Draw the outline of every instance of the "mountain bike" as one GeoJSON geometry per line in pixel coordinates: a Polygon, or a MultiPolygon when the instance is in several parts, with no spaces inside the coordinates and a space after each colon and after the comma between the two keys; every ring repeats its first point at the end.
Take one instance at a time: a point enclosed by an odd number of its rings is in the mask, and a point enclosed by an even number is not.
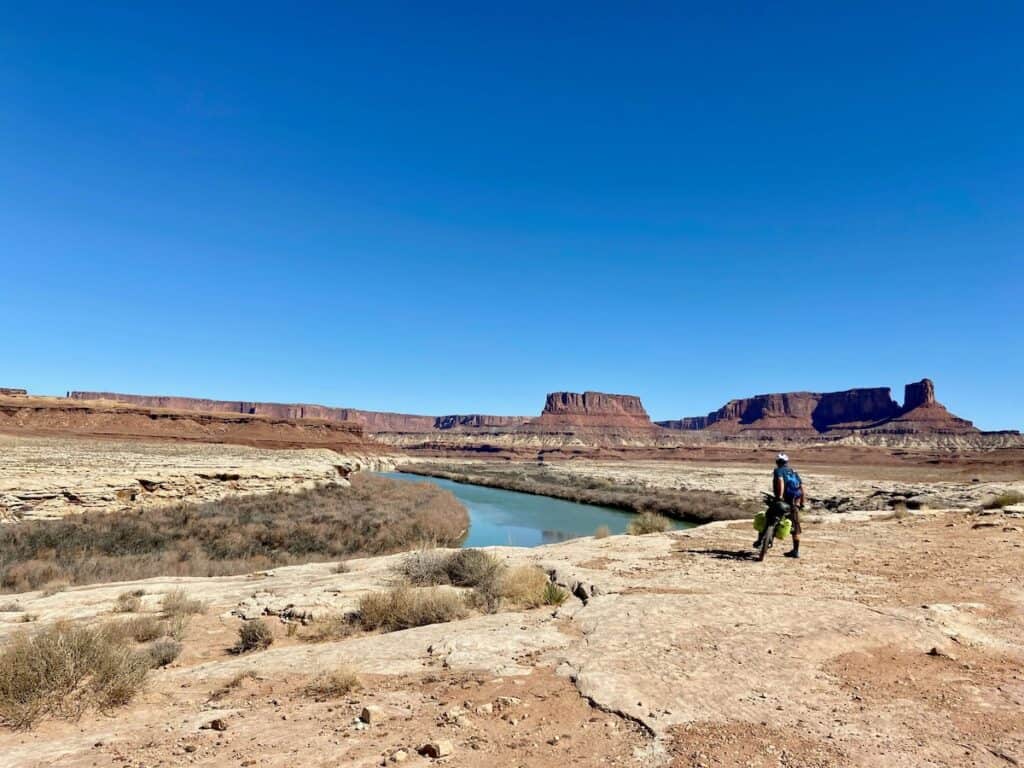
{"type": "Polygon", "coordinates": [[[792,504],[776,499],[773,495],[765,493],[763,497],[767,507],[765,514],[765,529],[761,535],[760,542],[757,552],[757,561],[763,561],[773,544],[778,528],[786,518],[792,521],[792,504]]]}

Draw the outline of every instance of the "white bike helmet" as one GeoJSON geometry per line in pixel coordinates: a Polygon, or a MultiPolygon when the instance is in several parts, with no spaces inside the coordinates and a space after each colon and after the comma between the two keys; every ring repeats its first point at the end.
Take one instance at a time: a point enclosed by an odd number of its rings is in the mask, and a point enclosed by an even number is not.
{"type": "Polygon", "coordinates": [[[776,460],[777,462],[788,463],[789,459],[788,454],[781,452],[777,455],[776,460]]]}

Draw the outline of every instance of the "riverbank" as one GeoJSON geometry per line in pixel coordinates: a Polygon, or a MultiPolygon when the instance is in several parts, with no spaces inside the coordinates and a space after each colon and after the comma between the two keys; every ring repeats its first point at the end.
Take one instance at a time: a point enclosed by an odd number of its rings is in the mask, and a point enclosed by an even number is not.
{"type": "Polygon", "coordinates": [[[752,518],[759,508],[755,502],[726,491],[692,490],[651,485],[636,481],[619,481],[596,476],[574,475],[558,471],[549,466],[523,463],[489,462],[458,463],[421,461],[400,463],[397,470],[404,473],[447,479],[455,482],[501,489],[623,510],[634,513],[652,512],[675,519],[697,524],[715,521],[747,519],[752,518]]]}

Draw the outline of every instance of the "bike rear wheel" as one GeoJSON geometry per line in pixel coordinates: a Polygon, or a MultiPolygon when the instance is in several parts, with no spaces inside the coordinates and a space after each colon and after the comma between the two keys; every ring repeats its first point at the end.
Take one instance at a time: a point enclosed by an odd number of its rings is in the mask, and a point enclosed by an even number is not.
{"type": "Polygon", "coordinates": [[[758,561],[763,561],[766,557],[768,551],[771,547],[774,539],[778,523],[775,523],[766,527],[758,554],[758,561]]]}

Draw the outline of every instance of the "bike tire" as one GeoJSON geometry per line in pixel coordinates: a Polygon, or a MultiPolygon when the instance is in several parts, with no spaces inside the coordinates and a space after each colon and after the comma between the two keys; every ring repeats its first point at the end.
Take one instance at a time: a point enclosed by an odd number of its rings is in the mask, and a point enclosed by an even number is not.
{"type": "Polygon", "coordinates": [[[758,554],[758,561],[764,561],[768,552],[772,545],[778,523],[766,527],[758,554]]]}

